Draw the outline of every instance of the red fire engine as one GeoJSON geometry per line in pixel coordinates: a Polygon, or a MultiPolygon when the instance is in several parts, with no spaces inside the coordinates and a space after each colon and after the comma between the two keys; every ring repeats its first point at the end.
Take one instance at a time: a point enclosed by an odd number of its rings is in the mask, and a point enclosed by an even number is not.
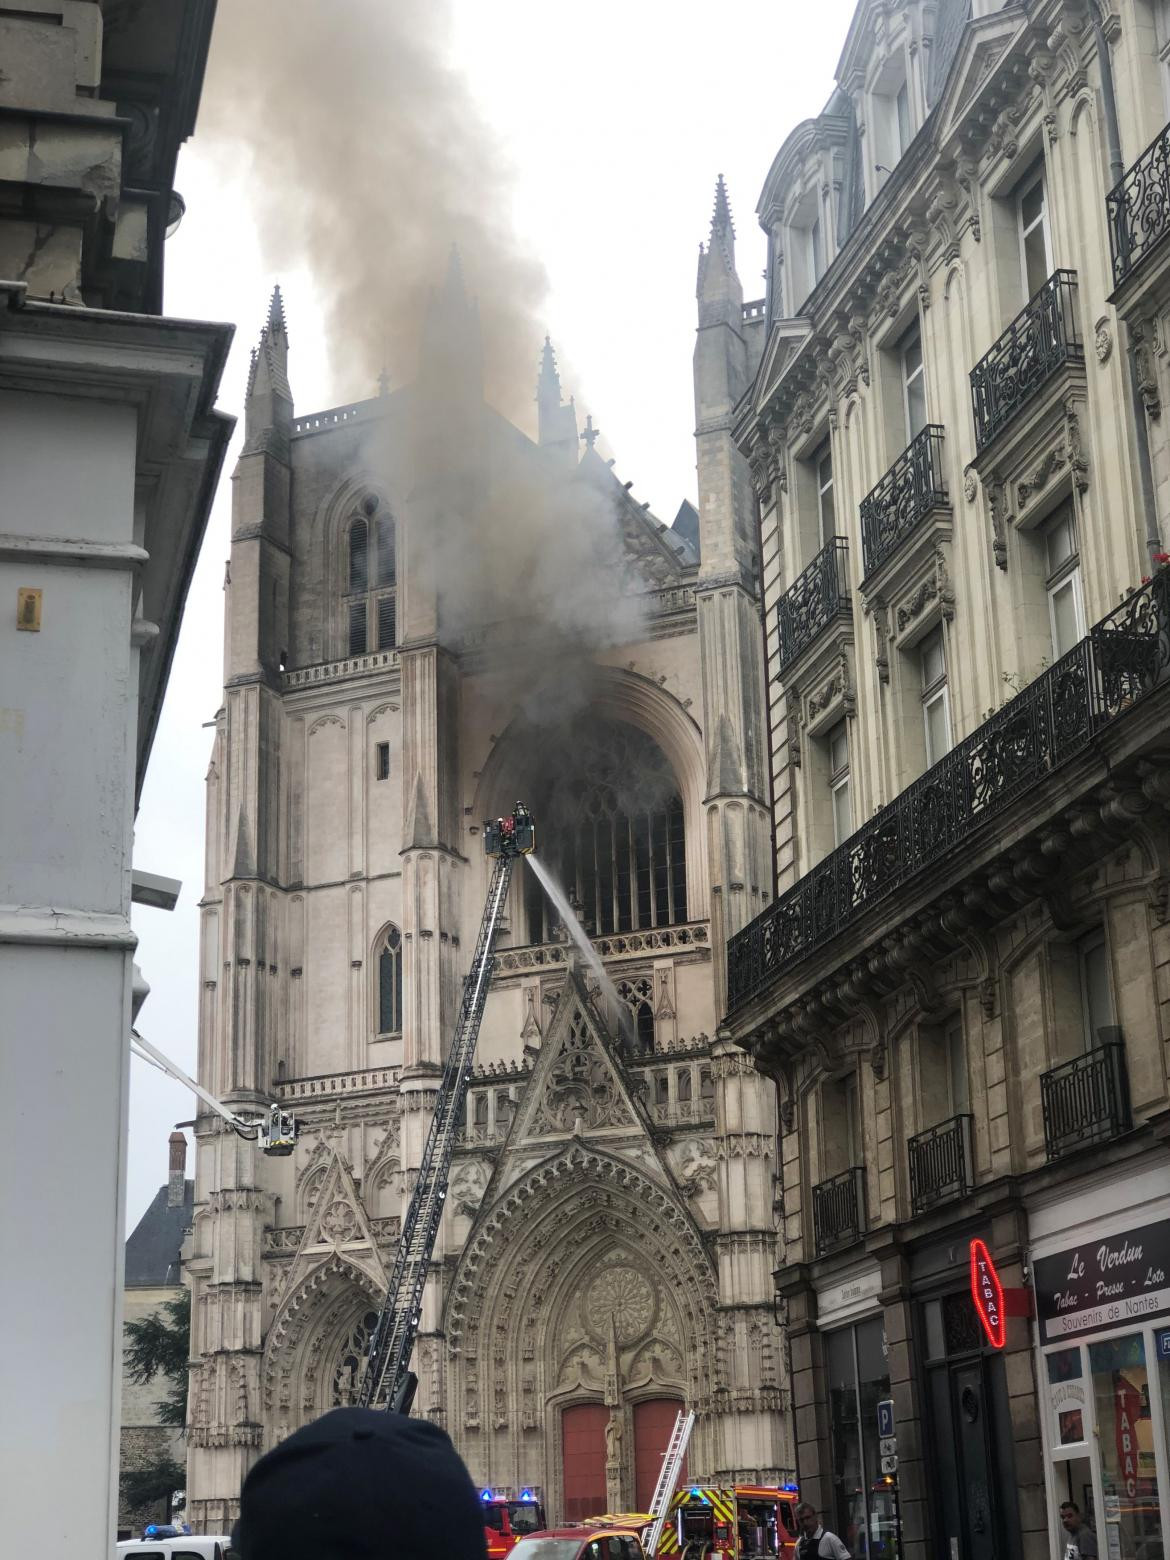
{"type": "Polygon", "coordinates": [[[794,1560],[797,1538],[795,1507],[799,1495],[796,1486],[767,1486],[739,1485],[728,1488],[690,1486],[678,1491],[672,1499],[669,1517],[656,1550],[660,1560],[775,1560],[794,1560]]]}
{"type": "Polygon", "coordinates": [[[485,1521],[485,1535],[489,1560],[499,1560],[508,1555],[520,1537],[545,1528],[544,1508],[529,1489],[523,1489],[517,1498],[497,1497],[489,1488],[480,1492],[485,1521]]]}

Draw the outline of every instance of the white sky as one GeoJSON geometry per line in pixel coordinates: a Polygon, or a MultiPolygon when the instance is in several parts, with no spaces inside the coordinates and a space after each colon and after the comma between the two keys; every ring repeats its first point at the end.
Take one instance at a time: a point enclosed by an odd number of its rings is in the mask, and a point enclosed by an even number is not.
{"type": "MultiPolygon", "coordinates": [[[[697,247],[708,231],[716,174],[725,174],[737,229],[737,264],[747,299],[763,295],[764,243],[753,212],[770,163],[791,128],[824,107],[855,0],[721,0],[596,0],[589,6],[542,0],[456,0],[452,53],[514,167],[514,226],[547,267],[551,283],[547,317],[565,389],[604,432],[600,449],[667,524],[684,496],[695,499],[691,365],[697,247]]],[[[198,912],[203,866],[203,783],[222,686],[222,579],[227,554],[233,443],[191,592],[137,823],[135,865],[184,881],[176,912],[135,909],[139,962],[153,990],[138,1019],[143,1034],[191,1073],[196,1069],[198,912]]],[[[331,364],[315,316],[329,278],[262,268],[245,195],[201,147],[198,132],[181,157],[177,182],[189,209],[167,252],[167,313],[236,322],[237,334],[218,404],[239,415],[248,360],[274,280],[282,283],[290,332],[290,380],[299,414],[374,394],[374,385],[350,382],[344,363],[331,364]]],[[[132,1060],[128,1217],[131,1229],[166,1176],[168,1133],[195,1113],[193,1096],[139,1060],[132,1060]]],[[[361,153],[361,103],[347,100],[336,111],[353,116],[355,156],[361,153]]]]}

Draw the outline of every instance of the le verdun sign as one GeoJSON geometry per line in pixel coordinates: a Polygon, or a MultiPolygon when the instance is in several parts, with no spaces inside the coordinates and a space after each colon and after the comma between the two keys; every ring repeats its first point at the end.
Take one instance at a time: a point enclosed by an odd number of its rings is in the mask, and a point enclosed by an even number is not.
{"type": "Polygon", "coordinates": [[[1034,1262],[1034,1276],[1037,1312],[1043,1343],[1145,1321],[1170,1313],[1170,1220],[1164,1220],[1117,1235],[1092,1241],[1034,1262]]]}

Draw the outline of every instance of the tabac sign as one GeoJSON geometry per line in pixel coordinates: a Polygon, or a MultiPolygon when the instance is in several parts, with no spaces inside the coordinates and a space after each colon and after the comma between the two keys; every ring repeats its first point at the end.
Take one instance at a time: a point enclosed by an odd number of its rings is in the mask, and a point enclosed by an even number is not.
{"type": "Polygon", "coordinates": [[[1034,1276],[1037,1314],[1043,1343],[1170,1314],[1170,1220],[1164,1220],[1109,1237],[1093,1240],[1034,1262],[1034,1276]]]}
{"type": "Polygon", "coordinates": [[[976,1311],[990,1344],[997,1349],[1004,1348],[1006,1336],[1006,1323],[1003,1287],[986,1244],[980,1239],[971,1239],[970,1247],[971,1292],[976,1311]]]}

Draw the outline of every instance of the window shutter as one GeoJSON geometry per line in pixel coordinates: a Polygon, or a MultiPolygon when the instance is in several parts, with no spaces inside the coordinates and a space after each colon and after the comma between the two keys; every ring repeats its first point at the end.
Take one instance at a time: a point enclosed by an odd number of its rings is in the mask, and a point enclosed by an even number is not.
{"type": "Polygon", "coordinates": [[[391,517],[381,517],[376,521],[375,536],[377,579],[377,585],[392,585],[396,583],[395,522],[391,517]]]}
{"type": "Polygon", "coordinates": [[[394,648],[396,641],[396,600],[394,594],[378,597],[377,606],[378,650],[386,650],[394,648]]]}
{"type": "Polygon", "coordinates": [[[350,603],[349,614],[348,652],[350,656],[363,655],[367,650],[367,610],[365,601],[350,603]]]}

